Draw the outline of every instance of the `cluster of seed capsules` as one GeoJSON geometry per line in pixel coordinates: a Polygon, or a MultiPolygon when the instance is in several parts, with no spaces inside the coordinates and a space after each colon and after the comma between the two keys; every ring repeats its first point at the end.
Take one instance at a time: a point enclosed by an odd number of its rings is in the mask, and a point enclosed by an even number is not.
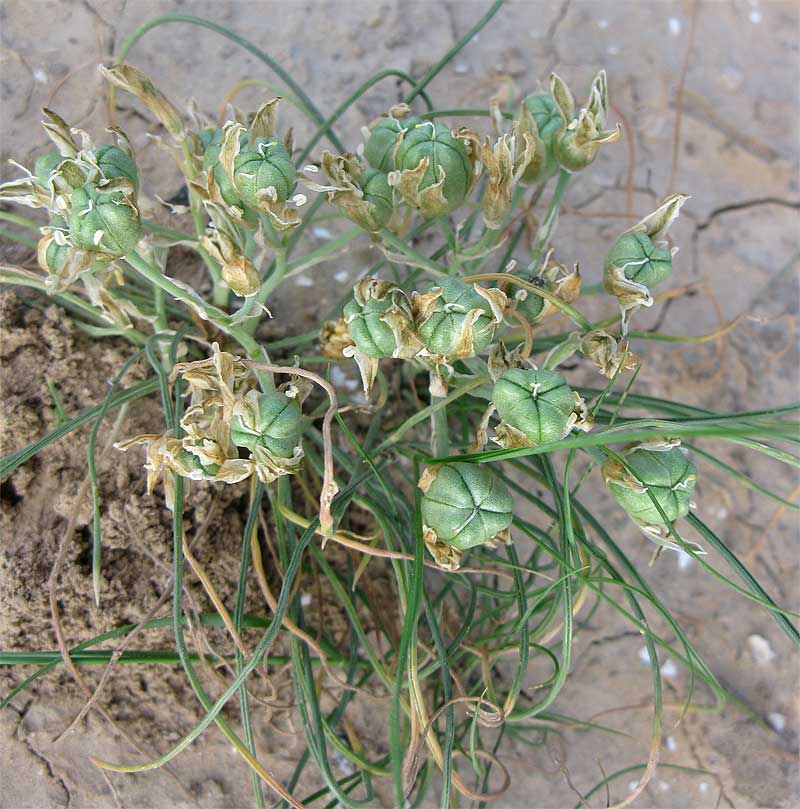
{"type": "MultiPolygon", "coordinates": [[[[443,396],[454,364],[491,349],[497,330],[511,306],[531,323],[541,318],[547,302],[543,296],[523,293],[511,301],[500,288],[486,288],[448,276],[411,295],[390,282],[368,277],[358,282],[343,312],[349,343],[342,353],[357,360],[366,393],[370,390],[381,358],[415,359],[431,368],[431,394],[443,396]]],[[[367,132],[362,156],[368,167],[353,155],[323,159],[323,168],[334,186],[327,189],[330,199],[369,231],[392,224],[398,198],[427,216],[446,214],[464,202],[478,177],[476,139],[464,130],[451,131],[439,122],[424,121],[401,110],[379,118],[367,132]],[[360,215],[351,215],[360,204],[360,215]]],[[[420,480],[424,541],[438,564],[445,569],[457,569],[466,550],[510,537],[514,502],[506,484],[488,465],[456,461],[427,468],[420,480]]],[[[537,369],[519,358],[498,369],[495,355],[491,403],[481,427],[484,431],[494,410],[499,418],[493,439],[504,448],[540,445],[561,441],[575,429],[589,430],[593,423],[585,403],[558,371],[537,369]]],[[[616,500],[645,532],[661,544],[668,544],[672,521],[687,514],[697,471],[677,444],[659,441],[627,446],[601,466],[604,478],[616,500]]],[[[599,144],[616,139],[620,132],[595,132],[582,140],[576,134],[605,120],[606,94],[604,72],[594,82],[588,108],[575,117],[574,102],[561,81],[551,82],[551,94],[532,95],[525,100],[514,130],[520,136],[520,122],[532,119],[526,130],[534,135],[536,159],[528,161],[517,179],[522,183],[543,182],[560,170],[577,171],[593,160],[599,144]]],[[[620,237],[613,245],[604,266],[606,289],[620,299],[624,316],[637,306],[652,304],[648,288],[668,278],[672,268],[672,253],[660,239],[685,198],[667,199],[659,210],[620,237]]],[[[546,287],[544,277],[523,271],[519,278],[546,287]]]]}

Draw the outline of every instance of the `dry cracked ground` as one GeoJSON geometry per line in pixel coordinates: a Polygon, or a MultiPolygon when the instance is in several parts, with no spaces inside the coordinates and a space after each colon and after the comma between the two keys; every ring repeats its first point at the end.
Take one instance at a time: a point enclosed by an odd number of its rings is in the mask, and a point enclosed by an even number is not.
{"type": "MultiPolygon", "coordinates": [[[[624,0],[508,3],[430,86],[439,107],[485,106],[493,94],[530,92],[555,69],[576,86],[586,85],[598,67],[608,68],[614,111],[627,136],[571,185],[560,227],[561,261],[579,261],[589,283],[597,282],[602,254],[629,212],[644,214],[671,189],[692,194],[678,225],[675,285],[695,284],[695,292],[664,307],[648,321],[673,334],[706,334],[741,313],[749,315],[722,342],[685,347],[649,343],[638,390],[719,409],[753,409],[794,401],[798,392],[798,353],[793,330],[798,308],[798,113],[800,9],[797,2],[624,0]]],[[[2,155],[26,163],[46,143],[38,124],[41,105],[51,106],[78,126],[99,134],[106,122],[97,69],[135,28],[160,12],[188,12],[225,24],[266,49],[302,84],[324,113],[330,111],[369,74],[393,66],[419,77],[485,12],[487,2],[195,2],[135,0],[6,0],[0,6],[2,155]]],[[[711,578],[687,558],[669,553],[648,571],[649,551],[616,511],[607,510],[607,519],[735,701],[718,714],[674,711],[689,687],[685,671],[667,658],[661,661],[668,705],[663,729],[662,764],[705,770],[705,775],[664,766],[636,804],[642,807],[786,807],[798,805],[798,665],[789,643],[768,615],[711,578]]],[[[95,715],[57,744],[55,740],[82,704],[69,679],[51,676],[51,687],[18,699],[0,715],[0,807],[175,806],[249,806],[249,781],[228,745],[211,732],[174,762],[174,771],[112,777],[114,794],[87,755],[125,761],[136,754],[95,715]]],[[[613,736],[569,730],[560,746],[518,747],[506,761],[513,779],[503,807],[568,807],[579,802],[565,776],[583,793],[608,773],[646,760],[651,680],[640,636],[609,610],[596,616],[578,637],[571,678],[556,707],[573,716],[601,720],[628,735],[613,736]]],[[[798,521],[702,463],[698,498],[707,521],[749,565],[779,603],[798,609],[798,521]]],[[[173,100],[195,99],[201,109],[216,114],[226,91],[242,78],[276,79],[254,57],[210,31],[175,24],[152,30],[129,54],[173,100]]],[[[274,309],[276,330],[307,329],[315,312],[333,302],[365,267],[367,250],[349,254],[326,279],[295,278],[274,309]]],[[[138,684],[134,700],[114,691],[106,706],[126,728],[161,727],[159,695],[170,692],[153,679],[138,684]]],[[[152,173],[160,154],[144,137],[149,123],[129,99],[121,99],[121,125],[133,136],[154,192],[168,198],[178,186],[169,169],[152,173]]],[[[359,143],[359,127],[399,99],[401,90],[392,78],[377,86],[346,115],[337,131],[346,143],[359,143]]],[[[734,449],[725,460],[786,494],[798,484],[786,472],[734,449]]],[[[302,746],[265,736],[257,740],[282,775],[302,746]]],[[[197,713],[189,701],[172,709],[174,728],[190,727],[197,713]]],[[[248,87],[236,97],[241,108],[254,108],[266,90],[248,87]]],[[[635,772],[615,782],[612,795],[619,801],[636,782],[635,772]]],[[[177,736],[161,732],[153,744],[163,751],[177,736]]],[[[94,634],[96,616],[85,608],[85,635],[94,634]]],[[[300,142],[308,132],[291,113],[300,142]]],[[[5,396],[23,382],[5,379],[5,396]]],[[[592,807],[605,804],[602,792],[589,800],[592,807]]],[[[83,636],[78,622],[71,643],[83,636]]]]}

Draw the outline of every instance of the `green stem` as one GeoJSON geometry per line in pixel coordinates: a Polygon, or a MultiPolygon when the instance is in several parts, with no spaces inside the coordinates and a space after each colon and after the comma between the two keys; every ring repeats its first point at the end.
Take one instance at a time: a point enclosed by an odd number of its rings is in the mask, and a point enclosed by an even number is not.
{"type": "Polygon", "coordinates": [[[571,173],[563,169],[559,173],[557,185],[546,214],[538,231],[532,254],[531,262],[528,266],[529,271],[535,271],[542,253],[549,242],[555,228],[562,198],[571,177],[571,173]]]}
{"type": "Polygon", "coordinates": [[[38,233],[40,230],[40,225],[27,217],[17,214],[0,210],[0,221],[7,221],[11,223],[38,233]]]}
{"type": "Polygon", "coordinates": [[[490,21],[503,4],[503,0],[496,0],[489,9],[463,37],[453,46],[445,54],[414,87],[411,93],[406,96],[405,102],[410,104],[413,99],[422,94],[423,90],[468,42],[490,21]]]}
{"type": "Polygon", "coordinates": [[[322,262],[333,255],[338,250],[344,247],[364,232],[362,228],[356,226],[311,252],[306,254],[292,262],[289,262],[284,277],[288,277],[299,273],[313,266],[322,262]]]}
{"type": "MultiPolygon", "coordinates": [[[[168,14],[155,17],[139,28],[124,41],[115,60],[116,64],[122,63],[132,46],[149,30],[163,24],[183,22],[209,29],[233,41],[268,65],[302,102],[310,116],[319,125],[324,125],[325,121],[316,107],[300,86],[287,71],[271,57],[252,43],[220,24],[188,14],[168,14]]],[[[344,151],[345,147],[332,132],[328,131],[327,136],[336,149],[344,151]]]]}
{"type": "Polygon", "coordinates": [[[167,276],[162,273],[159,268],[153,265],[137,252],[132,252],[125,257],[125,261],[145,278],[153,284],[189,306],[199,311],[205,318],[227,331],[229,319],[225,312],[209,304],[195,292],[178,285],[167,276]]]}
{"type": "Polygon", "coordinates": [[[384,228],[380,231],[380,235],[384,242],[397,250],[412,261],[410,262],[415,266],[421,267],[437,275],[447,275],[446,271],[442,266],[415,250],[389,230],[384,228]]]}
{"type": "Polygon", "coordinates": [[[441,402],[441,406],[433,410],[431,414],[431,426],[432,430],[431,445],[433,454],[437,457],[446,457],[449,453],[449,436],[446,409],[446,400],[439,397],[431,397],[432,405],[441,402]]]}
{"type": "Polygon", "coordinates": [[[197,242],[197,237],[187,233],[169,228],[161,225],[152,220],[142,219],[142,226],[147,230],[153,233],[176,241],[187,242],[197,242]]]}

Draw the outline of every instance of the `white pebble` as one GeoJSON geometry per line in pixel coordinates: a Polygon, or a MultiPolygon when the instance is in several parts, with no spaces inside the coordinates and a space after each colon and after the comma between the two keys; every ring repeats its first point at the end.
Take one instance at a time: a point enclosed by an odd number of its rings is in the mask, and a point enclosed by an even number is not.
{"type": "Polygon", "coordinates": [[[753,658],[757,664],[762,665],[768,664],[775,659],[776,655],[768,641],[763,637],[756,634],[748,636],[747,641],[751,651],[753,658]]]}
{"type": "Polygon", "coordinates": [[[666,748],[669,752],[674,752],[677,747],[674,737],[668,736],[665,740],[665,744],[666,748]]]}
{"type": "Polygon", "coordinates": [[[32,74],[35,81],[44,84],[48,83],[48,76],[46,72],[41,68],[37,68],[33,70],[32,74]]]}
{"type": "Polygon", "coordinates": [[[343,282],[347,281],[349,277],[349,273],[345,270],[342,270],[334,274],[334,279],[338,282],[343,282]]]}
{"type": "Polygon", "coordinates": [[[320,239],[330,239],[332,236],[331,232],[326,228],[319,226],[315,226],[311,229],[314,236],[320,239]]]}
{"type": "Polygon", "coordinates": [[[646,646],[642,647],[638,655],[639,659],[642,664],[646,666],[650,665],[650,657],[646,646]]]}
{"type": "Polygon", "coordinates": [[[637,781],[630,781],[628,784],[628,788],[630,792],[634,792],[640,783],[637,781]]]}
{"type": "Polygon", "coordinates": [[[757,9],[752,9],[749,14],[749,18],[752,23],[757,24],[762,21],[762,15],[761,11],[757,9]]]}
{"type": "Polygon", "coordinates": [[[681,20],[675,17],[671,17],[669,20],[669,29],[671,33],[676,36],[680,34],[682,27],[681,20]]]}
{"type": "Polygon", "coordinates": [[[597,24],[600,29],[607,29],[609,25],[609,20],[603,18],[599,20],[597,24]]]}
{"type": "Polygon", "coordinates": [[[454,68],[454,72],[459,75],[467,74],[470,69],[468,65],[464,63],[457,63],[454,68]]]}
{"type": "Polygon", "coordinates": [[[607,49],[607,53],[612,56],[618,55],[620,53],[620,49],[618,46],[614,45],[610,45],[607,49]]]}
{"type": "Polygon", "coordinates": [[[672,679],[676,677],[678,673],[678,670],[676,665],[673,661],[668,659],[661,667],[661,672],[662,676],[668,679],[672,679]]]}
{"type": "Polygon", "coordinates": [[[302,607],[306,608],[310,606],[312,602],[312,597],[310,593],[302,593],[300,601],[302,607]]]}
{"type": "Polygon", "coordinates": [[[783,732],[786,726],[786,717],[782,714],[778,712],[773,712],[768,715],[768,722],[776,732],[781,733],[783,732]]]}
{"type": "Polygon", "coordinates": [[[295,285],[302,287],[311,287],[314,285],[314,281],[310,277],[303,275],[299,275],[295,280],[295,285]]]}
{"type": "Polygon", "coordinates": [[[698,786],[699,790],[702,794],[707,794],[709,791],[710,787],[708,783],[704,781],[700,782],[698,786]]]}
{"type": "Polygon", "coordinates": [[[658,789],[662,792],[666,792],[670,790],[670,785],[667,783],[663,781],[659,781],[658,784],[658,789]]]}
{"type": "Polygon", "coordinates": [[[684,570],[688,569],[692,565],[694,561],[693,557],[689,554],[682,550],[678,550],[678,565],[679,569],[684,570]]]}

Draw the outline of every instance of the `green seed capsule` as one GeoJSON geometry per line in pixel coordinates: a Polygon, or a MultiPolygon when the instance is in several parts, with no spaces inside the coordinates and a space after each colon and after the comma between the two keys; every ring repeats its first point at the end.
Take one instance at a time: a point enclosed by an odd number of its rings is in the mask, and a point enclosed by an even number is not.
{"type": "Polygon", "coordinates": [[[122,178],[129,180],[133,186],[135,197],[138,193],[139,187],[139,176],[135,161],[126,152],[114,145],[103,145],[94,152],[95,160],[104,178],[108,180],[122,178]]]}
{"type": "Polygon", "coordinates": [[[453,136],[447,126],[438,122],[422,122],[409,129],[403,136],[396,149],[396,166],[399,171],[416,169],[422,159],[427,157],[429,164],[417,188],[421,191],[439,182],[443,171],[445,176],[442,192],[447,201],[449,210],[453,210],[463,202],[471,186],[472,180],[472,166],[465,147],[461,141],[453,136]]]}
{"type": "Polygon", "coordinates": [[[104,253],[114,257],[121,257],[134,250],[139,239],[141,228],[138,210],[126,195],[119,191],[104,192],[90,183],[73,191],[71,202],[70,237],[71,244],[78,249],[104,253]]]}
{"type": "Polygon", "coordinates": [[[553,141],[555,136],[565,124],[556,104],[549,94],[535,94],[527,97],[524,102],[534,119],[537,127],[539,136],[545,147],[546,153],[546,159],[544,165],[538,172],[528,171],[523,175],[523,181],[527,183],[536,180],[542,180],[554,175],[558,169],[558,163],[553,152],[553,141]]]}
{"type": "Polygon", "coordinates": [[[294,190],[296,178],[296,170],[285,146],[277,140],[259,137],[252,145],[241,150],[234,161],[233,178],[234,185],[245,203],[257,208],[260,204],[259,193],[271,186],[275,189],[276,201],[281,202],[286,201],[294,190]]]}
{"type": "Polygon", "coordinates": [[[672,273],[672,255],[667,248],[654,243],[645,232],[635,231],[626,233],[616,240],[605,262],[606,270],[616,267],[623,271],[627,279],[650,288],[667,279],[672,273]]]}
{"type": "Polygon", "coordinates": [[[373,358],[392,357],[397,347],[395,332],[384,319],[385,314],[396,307],[393,296],[387,296],[381,299],[369,298],[362,305],[356,300],[352,300],[345,305],[343,312],[348,332],[359,350],[368,357],[373,358]]]}
{"type": "Polygon", "coordinates": [[[468,357],[480,352],[490,344],[494,336],[496,324],[492,310],[486,299],[476,292],[474,287],[454,278],[446,278],[431,287],[429,293],[437,288],[442,288],[442,293],[436,300],[433,308],[423,322],[417,324],[418,335],[424,345],[431,354],[447,357],[468,357]],[[474,322],[470,323],[474,310],[480,311],[474,322]]]}
{"type": "Polygon", "coordinates": [[[510,526],[513,518],[513,500],[506,486],[491,470],[487,465],[462,463],[442,465],[422,498],[421,509],[423,523],[435,532],[439,540],[460,550],[464,550],[483,544],[510,526]]]}
{"type": "Polygon", "coordinates": [[[561,440],[568,433],[575,421],[576,402],[574,393],[562,375],[553,371],[513,368],[505,371],[494,385],[493,402],[502,421],[520,432],[535,446],[561,440]]]}
{"type": "Polygon", "coordinates": [[[48,188],[49,179],[52,172],[65,158],[59,152],[51,151],[42,155],[35,161],[34,168],[34,175],[38,184],[42,187],[46,189],[48,188]]]}
{"type": "Polygon", "coordinates": [[[273,456],[279,458],[291,458],[301,442],[302,428],[302,416],[300,407],[295,398],[291,398],[280,392],[262,393],[246,401],[247,407],[245,411],[234,415],[231,421],[231,441],[236,446],[255,451],[257,447],[263,447],[273,456]]]}
{"type": "Polygon", "coordinates": [[[422,123],[421,119],[414,117],[399,119],[392,117],[385,117],[378,120],[372,128],[364,148],[364,157],[371,167],[386,174],[396,168],[394,157],[394,151],[399,133],[406,129],[415,127],[418,123],[422,123]]]}
{"type": "Polygon", "coordinates": [[[56,275],[61,271],[67,261],[69,248],[67,245],[60,245],[53,240],[51,240],[46,248],[44,256],[44,261],[46,268],[51,274],[56,275]]]}
{"type": "Polygon", "coordinates": [[[394,210],[393,199],[393,194],[386,174],[376,169],[370,168],[361,176],[359,183],[364,195],[363,200],[372,205],[371,214],[378,224],[385,226],[391,218],[394,210]]]}
{"type": "Polygon", "coordinates": [[[216,476],[220,469],[220,465],[212,463],[203,464],[199,456],[182,447],[178,452],[175,459],[178,465],[188,472],[186,476],[194,478],[196,476],[191,473],[198,473],[205,478],[212,478],[216,476]]]}
{"type": "MultiPolygon", "coordinates": [[[[203,159],[203,168],[207,172],[213,169],[214,180],[219,189],[221,196],[227,205],[243,209],[245,206],[227,174],[219,161],[222,142],[222,129],[211,130],[207,129],[200,134],[201,143],[205,143],[203,159]]],[[[242,146],[246,143],[246,133],[239,139],[242,146]]]]}
{"type": "MultiPolygon", "coordinates": [[[[525,299],[520,299],[517,293],[517,311],[524,315],[531,322],[535,321],[541,314],[544,309],[545,299],[541,296],[529,290],[525,290],[526,294],[525,299]]],[[[529,272],[517,273],[521,279],[541,288],[546,288],[546,281],[541,277],[529,272]]]]}
{"type": "Polygon", "coordinates": [[[680,448],[674,447],[660,451],[635,447],[621,453],[631,472],[626,469],[616,459],[610,458],[602,464],[602,471],[613,497],[640,526],[664,526],[665,522],[649,495],[650,493],[660,505],[670,523],[686,515],[689,510],[692,491],[696,483],[697,469],[680,448]]]}

